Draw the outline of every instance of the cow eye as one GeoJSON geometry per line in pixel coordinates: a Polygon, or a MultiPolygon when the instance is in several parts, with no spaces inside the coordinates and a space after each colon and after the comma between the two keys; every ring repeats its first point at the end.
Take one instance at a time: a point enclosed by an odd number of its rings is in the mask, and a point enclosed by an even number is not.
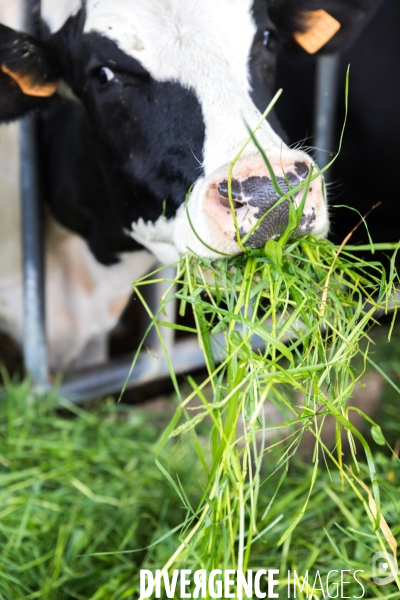
{"type": "Polygon", "coordinates": [[[114,73],[110,68],[103,66],[98,68],[93,72],[93,76],[97,78],[100,84],[102,85],[106,84],[111,81],[115,78],[115,74],[114,73]]]}
{"type": "Polygon", "coordinates": [[[263,34],[263,44],[265,47],[269,47],[271,44],[272,37],[273,35],[271,31],[269,30],[265,30],[263,34]]]}

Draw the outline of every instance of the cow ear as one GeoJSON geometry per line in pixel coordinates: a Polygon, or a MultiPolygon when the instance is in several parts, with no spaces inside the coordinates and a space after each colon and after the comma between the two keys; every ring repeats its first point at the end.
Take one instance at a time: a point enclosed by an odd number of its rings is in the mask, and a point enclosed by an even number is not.
{"type": "Polygon", "coordinates": [[[321,53],[332,53],[344,50],[354,41],[373,15],[383,0],[282,0],[276,4],[271,2],[270,14],[286,46],[292,50],[310,54],[321,53]]]}
{"type": "Polygon", "coordinates": [[[48,42],[44,42],[26,34],[19,32],[0,24],[0,121],[9,121],[21,117],[25,114],[41,107],[55,94],[60,76],[60,69],[51,46],[48,42]]]}

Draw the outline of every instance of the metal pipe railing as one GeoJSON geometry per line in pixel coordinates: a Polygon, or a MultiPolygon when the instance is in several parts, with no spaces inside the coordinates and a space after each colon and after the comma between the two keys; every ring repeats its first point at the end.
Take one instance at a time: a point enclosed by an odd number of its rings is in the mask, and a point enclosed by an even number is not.
{"type": "MultiPolygon", "coordinates": [[[[316,153],[315,159],[320,169],[327,165],[332,158],[334,153],[335,137],[335,127],[337,103],[337,88],[339,65],[339,55],[335,54],[333,55],[322,55],[317,58],[316,69],[315,110],[314,129],[316,153]]],[[[329,177],[329,173],[325,175],[325,181],[329,177]]]]}
{"type": "MultiPolygon", "coordinates": [[[[37,138],[37,122],[34,116],[29,116],[22,119],[20,126],[21,210],[23,256],[24,331],[23,340],[23,350],[25,367],[35,386],[42,386],[48,383],[47,352],[45,333],[44,300],[44,266],[41,204],[39,190],[38,147],[37,138]]],[[[21,8],[21,29],[28,33],[34,34],[38,32],[40,19],[40,0],[23,0],[21,8]]]]}

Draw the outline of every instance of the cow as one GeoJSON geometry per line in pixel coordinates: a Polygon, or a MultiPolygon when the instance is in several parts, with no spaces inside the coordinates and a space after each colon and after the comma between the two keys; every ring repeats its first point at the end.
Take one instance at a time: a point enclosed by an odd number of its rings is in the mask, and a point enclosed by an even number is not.
{"type": "MultiPolygon", "coordinates": [[[[0,120],[2,124],[0,146],[2,177],[5,181],[0,202],[0,318],[3,327],[19,342],[22,335],[20,248],[17,233],[19,218],[17,179],[16,120],[30,113],[40,117],[42,163],[45,167],[46,234],[45,238],[47,331],[53,371],[94,360],[88,348],[96,344],[95,360],[104,355],[105,334],[115,325],[128,300],[132,282],[151,268],[156,259],[170,264],[187,250],[211,259],[242,252],[229,200],[227,181],[231,160],[245,147],[233,170],[232,195],[240,236],[247,235],[261,216],[269,212],[259,227],[247,237],[246,245],[257,247],[280,234],[288,220],[288,201],[271,210],[279,197],[269,171],[254,142],[245,143],[273,96],[277,54],[283,45],[293,52],[335,52],[347,46],[372,16],[381,0],[174,0],[88,0],[82,4],[74,0],[43,0],[41,36],[26,35],[16,27],[16,6],[8,1],[1,6],[0,47],[0,120]]],[[[273,112],[257,129],[256,137],[269,159],[282,193],[304,181],[317,170],[311,156],[300,149],[289,148],[273,112]]],[[[325,236],[330,228],[323,179],[319,175],[309,188],[297,235],[325,236]]]]}

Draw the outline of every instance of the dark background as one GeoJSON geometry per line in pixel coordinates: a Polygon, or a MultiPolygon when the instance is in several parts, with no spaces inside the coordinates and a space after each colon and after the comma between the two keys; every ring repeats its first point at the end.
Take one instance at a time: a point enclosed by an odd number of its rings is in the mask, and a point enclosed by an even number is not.
{"type": "MultiPolygon", "coordinates": [[[[400,240],[400,9],[400,0],[385,0],[372,20],[350,49],[341,56],[338,91],[338,108],[335,127],[336,137],[335,152],[344,118],[345,82],[346,68],[350,64],[349,112],[342,151],[328,176],[332,183],[328,197],[330,206],[340,204],[352,206],[364,214],[379,200],[383,204],[368,217],[368,226],[374,242],[396,242],[400,240]]],[[[278,87],[283,87],[284,93],[276,108],[279,118],[291,144],[307,138],[305,145],[314,146],[313,127],[315,78],[315,58],[306,56],[301,58],[282,55],[278,65],[278,87]]],[[[338,244],[359,220],[357,213],[344,208],[332,209],[330,238],[338,244]]],[[[360,227],[353,237],[351,242],[369,242],[364,228],[360,227]]]]}

